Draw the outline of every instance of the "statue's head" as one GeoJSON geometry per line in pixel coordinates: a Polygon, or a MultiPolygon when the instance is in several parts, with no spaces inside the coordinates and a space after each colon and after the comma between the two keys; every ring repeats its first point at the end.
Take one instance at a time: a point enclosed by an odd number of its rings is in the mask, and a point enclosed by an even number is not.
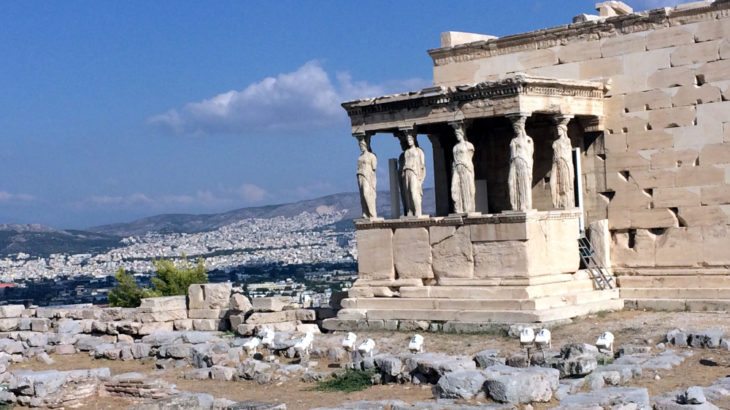
{"type": "Polygon", "coordinates": [[[519,137],[526,135],[525,126],[527,118],[526,116],[520,116],[513,119],[512,124],[515,135],[519,137]]]}
{"type": "Polygon", "coordinates": [[[357,139],[358,139],[358,143],[361,153],[364,153],[368,151],[368,143],[367,139],[364,135],[362,136],[358,136],[357,139]]]}
{"type": "Polygon", "coordinates": [[[406,143],[409,148],[415,146],[415,137],[414,135],[410,133],[406,133],[406,143]]]}
{"type": "Polygon", "coordinates": [[[568,128],[567,123],[561,123],[557,125],[557,127],[558,137],[561,138],[565,137],[566,139],[568,136],[568,128]]]}
{"type": "Polygon", "coordinates": [[[455,127],[455,132],[456,138],[458,142],[463,142],[465,139],[465,135],[463,127],[457,127],[456,129],[455,127]]]}

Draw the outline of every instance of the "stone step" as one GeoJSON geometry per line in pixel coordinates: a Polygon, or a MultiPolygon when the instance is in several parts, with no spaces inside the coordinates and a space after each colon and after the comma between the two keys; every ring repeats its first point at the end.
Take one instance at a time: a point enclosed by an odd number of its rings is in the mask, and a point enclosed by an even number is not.
{"type": "Polygon", "coordinates": [[[530,310],[521,311],[509,310],[480,311],[470,310],[444,310],[422,309],[400,309],[396,310],[382,309],[372,309],[367,311],[367,320],[407,320],[444,321],[467,323],[528,323],[547,322],[572,318],[605,311],[615,311],[623,309],[624,304],[622,299],[608,299],[540,311],[530,310]]]}
{"type": "Polygon", "coordinates": [[[524,323],[537,322],[540,316],[535,313],[528,311],[512,311],[508,310],[500,311],[447,310],[419,309],[382,310],[377,309],[367,311],[367,320],[420,320],[446,322],[444,321],[475,323],[483,322],[504,323],[524,323]]]}
{"type": "Polygon", "coordinates": [[[578,292],[568,295],[562,295],[531,299],[469,299],[457,298],[449,299],[427,298],[348,298],[341,301],[342,307],[346,309],[368,310],[459,310],[482,311],[538,311],[579,304],[583,304],[619,298],[619,289],[599,291],[590,290],[578,292]]]}
{"type": "Polygon", "coordinates": [[[623,309],[624,303],[623,299],[610,299],[608,300],[600,300],[577,305],[567,306],[559,308],[551,309],[537,312],[537,322],[549,322],[559,320],[568,319],[600,312],[619,311],[623,309]]]}
{"type": "Polygon", "coordinates": [[[719,288],[714,289],[706,288],[673,288],[669,287],[665,288],[629,288],[621,287],[621,297],[625,299],[698,299],[703,300],[726,299],[730,300],[730,288],[719,288]]]}
{"type": "Polygon", "coordinates": [[[525,299],[549,296],[555,296],[584,291],[593,291],[593,281],[589,279],[582,279],[568,282],[526,286],[434,286],[400,287],[400,296],[404,298],[426,298],[449,299],[525,299]]]}
{"type": "Polygon", "coordinates": [[[726,276],[714,275],[678,275],[674,276],[619,276],[618,283],[621,288],[714,288],[726,288],[730,289],[730,275],[726,276]]]}
{"type": "Polygon", "coordinates": [[[725,312],[730,311],[730,299],[639,299],[624,299],[626,308],[666,311],[679,311],[702,312],[725,312]]]}

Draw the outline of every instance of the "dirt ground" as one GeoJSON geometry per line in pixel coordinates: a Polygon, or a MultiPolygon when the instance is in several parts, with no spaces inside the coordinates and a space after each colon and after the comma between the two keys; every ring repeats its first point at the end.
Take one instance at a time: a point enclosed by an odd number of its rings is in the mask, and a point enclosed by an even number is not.
{"type": "MultiPolygon", "coordinates": [[[[402,385],[373,386],[364,391],[351,393],[320,392],[314,390],[314,384],[294,380],[270,385],[259,385],[251,381],[224,382],[209,380],[184,380],[181,376],[186,369],[156,370],[152,359],[140,361],[120,361],[96,360],[83,353],[69,356],[53,356],[55,363],[49,366],[36,361],[17,364],[11,368],[70,370],[99,367],[109,367],[112,373],[139,372],[163,379],[176,385],[180,391],[203,392],[233,400],[256,400],[270,402],[283,402],[292,410],[341,405],[349,401],[368,400],[399,399],[407,402],[432,401],[430,386],[402,385]]],[[[586,317],[552,330],[553,345],[556,349],[563,344],[573,342],[594,343],[600,332],[609,331],[614,332],[616,346],[627,343],[653,346],[662,341],[666,332],[674,328],[697,329],[719,328],[730,336],[730,321],[725,314],[701,313],[624,311],[602,315],[586,317]]],[[[645,372],[642,377],[631,382],[629,386],[646,387],[651,396],[695,385],[708,386],[721,377],[730,376],[730,351],[694,349],[694,354],[674,369],[645,372]],[[720,366],[707,366],[699,363],[702,358],[717,361],[720,366]]],[[[520,350],[517,340],[501,336],[488,334],[462,335],[424,333],[426,351],[471,355],[485,349],[500,349],[503,356],[520,350]]],[[[379,352],[403,352],[411,334],[398,332],[359,332],[357,338],[373,337],[379,352]]],[[[84,409],[117,409],[133,403],[128,400],[98,397],[85,403],[84,409]]],[[[318,371],[337,366],[318,359],[318,371]]],[[[549,408],[558,402],[534,406],[535,410],[549,408]]],[[[722,408],[730,408],[728,403],[713,403],[722,408]]]]}

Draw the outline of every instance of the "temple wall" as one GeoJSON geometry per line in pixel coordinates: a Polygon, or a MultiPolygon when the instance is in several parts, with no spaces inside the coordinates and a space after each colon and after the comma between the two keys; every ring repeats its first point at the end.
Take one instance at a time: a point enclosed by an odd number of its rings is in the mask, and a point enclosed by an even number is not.
{"type": "MultiPolygon", "coordinates": [[[[636,272],[657,269],[685,274],[730,265],[730,236],[728,230],[730,210],[730,100],[730,4],[719,2],[712,6],[674,12],[616,17],[602,23],[584,23],[521,35],[534,37],[534,41],[496,40],[493,47],[475,48],[470,57],[461,51],[451,57],[434,50],[434,82],[439,85],[458,85],[498,79],[515,72],[569,79],[610,81],[605,104],[604,131],[584,154],[583,162],[588,222],[608,217],[612,238],[612,260],[615,269],[636,272]]],[[[544,205],[544,197],[537,191],[534,202],[539,209],[544,205]]]]}
{"type": "Polygon", "coordinates": [[[451,285],[465,281],[472,284],[496,285],[495,278],[528,278],[546,275],[572,274],[579,269],[579,256],[575,245],[578,233],[578,214],[574,211],[552,211],[548,212],[533,212],[516,218],[505,214],[487,217],[389,221],[360,223],[356,232],[357,240],[360,284],[377,281],[380,286],[398,286],[418,284],[451,285]]]}

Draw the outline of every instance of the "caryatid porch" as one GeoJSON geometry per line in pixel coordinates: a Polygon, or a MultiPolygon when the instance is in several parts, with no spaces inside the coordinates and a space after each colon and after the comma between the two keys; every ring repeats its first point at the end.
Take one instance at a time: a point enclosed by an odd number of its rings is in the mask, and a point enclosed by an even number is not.
{"type": "Polygon", "coordinates": [[[435,87],[419,91],[344,103],[352,124],[352,134],[359,139],[362,153],[358,165],[358,179],[364,181],[361,171],[362,162],[374,163],[369,141],[373,134],[384,133],[400,137],[404,149],[398,174],[408,216],[397,219],[376,218],[373,209],[375,191],[363,191],[363,219],[356,221],[359,277],[337,318],[325,325],[333,329],[390,326],[399,321],[406,327],[417,321],[457,324],[492,322],[540,322],[568,318],[596,311],[623,307],[616,290],[594,291],[591,279],[581,272],[577,243],[584,211],[580,185],[586,174],[581,173],[574,181],[570,147],[584,151],[602,130],[604,83],[515,76],[503,80],[449,88],[435,87]],[[426,134],[432,146],[437,215],[425,216],[406,198],[417,194],[410,184],[418,180],[416,138],[420,134],[426,134]]]}

